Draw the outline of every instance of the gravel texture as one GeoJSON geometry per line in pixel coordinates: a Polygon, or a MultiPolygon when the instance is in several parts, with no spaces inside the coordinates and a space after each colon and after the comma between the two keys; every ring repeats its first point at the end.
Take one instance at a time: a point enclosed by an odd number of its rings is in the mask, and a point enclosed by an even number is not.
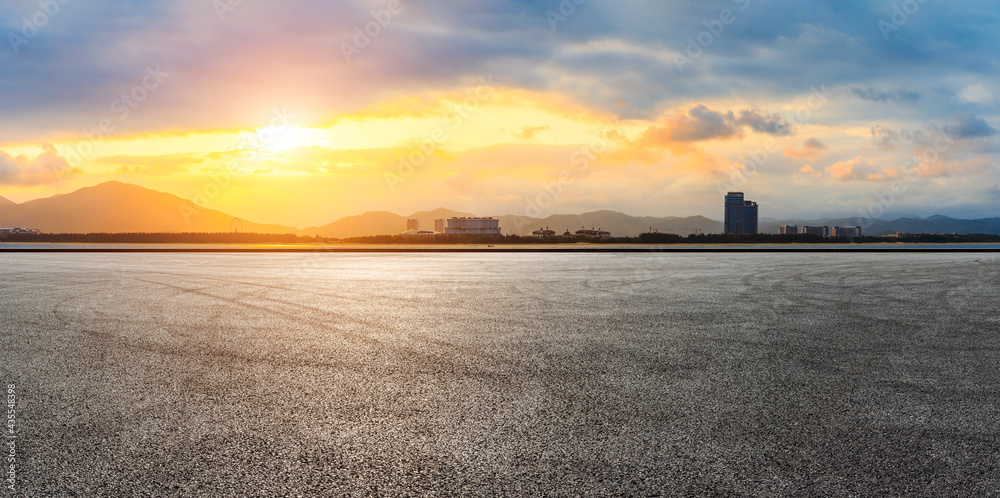
{"type": "Polygon", "coordinates": [[[16,385],[16,495],[554,495],[865,495],[1000,495],[1000,257],[984,254],[539,254],[6,254],[0,260],[0,383],[16,385]]]}

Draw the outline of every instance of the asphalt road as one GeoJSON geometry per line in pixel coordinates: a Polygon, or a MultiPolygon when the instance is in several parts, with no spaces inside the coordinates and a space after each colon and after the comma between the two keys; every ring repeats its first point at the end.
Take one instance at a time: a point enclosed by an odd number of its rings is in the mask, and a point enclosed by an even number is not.
{"type": "Polygon", "coordinates": [[[0,257],[0,381],[15,391],[16,494],[21,495],[689,495],[954,495],[1000,495],[1000,257],[980,254],[324,254],[5,254],[0,257]]]}

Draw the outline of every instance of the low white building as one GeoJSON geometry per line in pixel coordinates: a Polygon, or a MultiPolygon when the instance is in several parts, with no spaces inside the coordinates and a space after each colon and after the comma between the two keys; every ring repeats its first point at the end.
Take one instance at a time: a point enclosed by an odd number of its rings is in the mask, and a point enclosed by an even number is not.
{"type": "Polygon", "coordinates": [[[444,233],[451,235],[501,235],[501,230],[499,226],[499,220],[492,218],[471,218],[467,217],[457,218],[454,217],[447,220],[447,226],[444,233]]]}
{"type": "Polygon", "coordinates": [[[578,237],[599,238],[605,239],[611,237],[611,233],[606,231],[601,230],[600,228],[596,229],[591,228],[591,229],[582,228],[581,230],[577,230],[574,234],[578,237]]]}
{"type": "Polygon", "coordinates": [[[24,228],[0,228],[0,235],[23,234],[40,234],[41,232],[40,230],[24,228]]]}
{"type": "Polygon", "coordinates": [[[437,235],[440,233],[434,231],[420,230],[408,230],[399,234],[406,237],[427,237],[437,235]]]}

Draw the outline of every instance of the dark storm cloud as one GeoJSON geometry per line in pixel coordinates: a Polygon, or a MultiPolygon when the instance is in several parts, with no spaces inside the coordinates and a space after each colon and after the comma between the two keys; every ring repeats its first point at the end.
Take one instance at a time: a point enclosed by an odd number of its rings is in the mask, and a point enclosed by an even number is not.
{"type": "Polygon", "coordinates": [[[955,117],[951,120],[946,128],[951,135],[956,138],[976,138],[991,137],[997,134],[997,129],[988,124],[984,119],[978,117],[971,113],[967,113],[955,117]]]}

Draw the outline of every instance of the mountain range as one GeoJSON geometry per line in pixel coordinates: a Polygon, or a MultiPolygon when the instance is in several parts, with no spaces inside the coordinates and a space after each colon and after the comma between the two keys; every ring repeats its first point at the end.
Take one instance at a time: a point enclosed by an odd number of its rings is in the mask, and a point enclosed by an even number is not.
{"type": "MultiPolygon", "coordinates": [[[[407,219],[418,219],[422,230],[434,230],[434,220],[477,215],[442,208],[414,213],[408,216],[382,211],[344,217],[326,225],[300,230],[291,226],[254,223],[220,211],[209,209],[177,196],[117,181],[111,181],[69,193],[17,204],[0,196],[0,226],[33,228],[52,233],[125,232],[227,232],[236,229],[247,232],[281,233],[338,238],[392,234],[405,231],[407,219]]],[[[607,210],[578,214],[555,215],[539,218],[511,215],[495,215],[504,233],[527,235],[536,230],[548,227],[560,234],[567,230],[572,232],[584,227],[607,230],[614,236],[634,236],[653,228],[665,233],[690,234],[695,229],[707,233],[723,232],[723,223],[702,216],[680,217],[640,217],[607,210]]],[[[1000,234],[1000,218],[965,220],[936,215],[927,218],[905,217],[892,220],[873,220],[863,227],[866,234],[881,235],[899,232],[1000,234]]],[[[782,220],[762,218],[760,228],[761,233],[777,233],[779,225],[854,226],[860,224],[857,218],[810,220],[782,220]]]]}
{"type": "MultiPolygon", "coordinates": [[[[83,188],[70,193],[32,200],[19,204],[0,204],[0,226],[34,228],[49,233],[134,232],[228,232],[235,218],[222,212],[201,207],[193,202],[174,195],[116,181],[111,181],[94,186],[83,188]]],[[[258,224],[240,220],[242,231],[268,233],[296,233],[296,228],[279,225],[258,224]]]]}

